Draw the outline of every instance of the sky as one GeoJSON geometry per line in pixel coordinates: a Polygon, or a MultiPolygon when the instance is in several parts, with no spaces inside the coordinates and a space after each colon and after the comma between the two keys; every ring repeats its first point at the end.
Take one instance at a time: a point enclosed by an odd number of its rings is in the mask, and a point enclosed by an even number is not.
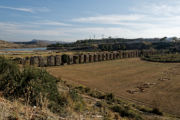
{"type": "Polygon", "coordinates": [[[10,41],[29,41],[33,39],[64,41],[70,42],[82,39],[96,38],[104,38],[109,37],[118,38],[116,37],[125,38],[145,38],[166,37],[164,36],[170,37],[175,36],[180,37],[180,0],[0,0],[0,39],[10,41]]]}

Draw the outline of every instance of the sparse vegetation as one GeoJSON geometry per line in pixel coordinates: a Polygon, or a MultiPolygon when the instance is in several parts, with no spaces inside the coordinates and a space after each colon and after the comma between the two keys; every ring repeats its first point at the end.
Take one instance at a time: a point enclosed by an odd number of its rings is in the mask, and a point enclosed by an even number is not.
{"type": "MultiPolygon", "coordinates": [[[[64,114],[69,103],[69,102],[66,97],[66,95],[59,93],[57,86],[57,82],[58,80],[56,78],[49,74],[44,70],[31,67],[25,67],[20,69],[16,64],[11,61],[1,57],[0,60],[0,89],[5,97],[11,100],[22,98],[23,98],[25,103],[34,106],[42,107],[41,97],[42,98],[47,98],[49,102],[48,107],[52,112],[64,114]]],[[[74,91],[71,91],[67,94],[70,94],[70,97],[76,106],[81,105],[81,107],[85,104],[79,104],[84,102],[81,97],[74,91]]]]}
{"type": "Polygon", "coordinates": [[[106,106],[112,110],[113,112],[117,112],[122,117],[132,118],[137,120],[141,120],[143,119],[138,111],[140,111],[146,113],[154,114],[159,115],[163,115],[163,114],[158,108],[154,108],[154,109],[143,106],[136,106],[136,105],[134,106],[130,104],[129,105],[125,102],[124,102],[117,98],[111,93],[107,93],[107,94],[101,92],[95,91],[97,90],[92,90],[87,87],[83,86],[77,86],[79,87],[75,87],[75,89],[82,93],[87,94],[91,96],[105,101],[105,103],[100,101],[97,101],[95,105],[98,107],[102,108],[102,107],[106,106]],[[87,90],[88,88],[88,92],[84,92],[87,90]]]}
{"type": "MultiPolygon", "coordinates": [[[[0,83],[0,90],[3,91],[3,95],[8,98],[12,100],[13,99],[21,98],[25,98],[25,102],[33,106],[42,106],[40,100],[40,95],[43,97],[47,97],[49,101],[50,102],[49,107],[51,110],[55,111],[54,108],[55,106],[59,109],[63,110],[63,106],[64,108],[68,103],[66,99],[62,96],[59,93],[57,87],[57,79],[51,75],[49,74],[44,70],[31,67],[27,67],[19,69],[19,67],[11,61],[1,57],[0,60],[0,76],[1,74],[0,83]]],[[[60,112],[60,110],[57,111],[60,112]]]]}
{"type": "MultiPolygon", "coordinates": [[[[32,67],[25,67],[27,66],[20,67],[16,64],[11,61],[4,58],[0,56],[0,90],[6,98],[12,101],[16,100],[21,99],[22,103],[27,105],[39,107],[40,109],[33,108],[28,111],[32,115],[34,110],[41,110],[46,107],[54,113],[58,113],[58,115],[65,117],[71,115],[72,111],[78,114],[84,114],[85,110],[90,112],[88,114],[92,112],[94,114],[98,113],[104,117],[102,119],[110,120],[108,119],[115,119],[124,118],[137,120],[141,120],[145,117],[141,117],[146,113],[149,113],[157,115],[164,115],[159,109],[148,109],[141,107],[134,106],[126,102],[122,101],[118,98],[112,93],[105,93],[90,89],[90,88],[83,86],[74,87],[73,85],[69,85],[65,82],[52,76],[43,69],[40,69],[32,67]],[[83,94],[90,100],[93,100],[93,108],[89,107],[84,100],[85,99],[80,95],[83,94]],[[61,84],[69,88],[64,92],[60,92],[58,88],[57,84],[61,84]]],[[[15,115],[9,115],[8,118],[11,119],[18,119],[19,117],[16,112],[15,115]]],[[[39,119],[46,119],[48,118],[41,113],[43,115],[40,117],[36,117],[39,119]]],[[[30,114],[28,119],[36,118],[30,114]]]]}
{"type": "Polygon", "coordinates": [[[141,111],[146,113],[150,113],[158,115],[163,115],[163,112],[160,111],[159,108],[150,108],[143,106],[136,106],[137,109],[141,111]]]}
{"type": "Polygon", "coordinates": [[[133,118],[137,120],[142,120],[142,117],[133,110],[128,108],[129,107],[123,107],[118,105],[114,105],[111,109],[115,112],[119,113],[120,115],[120,116],[124,117],[133,118]]]}
{"type": "Polygon", "coordinates": [[[153,111],[152,109],[151,113],[159,115],[163,115],[163,113],[157,108],[153,108],[153,111]]]}
{"type": "Polygon", "coordinates": [[[171,63],[176,62],[180,62],[180,54],[178,53],[174,54],[165,54],[151,55],[142,57],[142,60],[145,60],[155,62],[173,62],[171,63]]]}
{"type": "MultiPolygon", "coordinates": [[[[135,103],[139,102],[149,107],[154,104],[153,100],[157,100],[156,101],[158,105],[154,106],[165,112],[169,112],[173,114],[179,114],[178,110],[180,105],[177,99],[178,99],[179,91],[178,92],[179,78],[178,76],[179,72],[179,63],[166,63],[168,64],[160,63],[143,61],[138,58],[132,58],[128,59],[124,59],[112,61],[107,61],[103,62],[86,64],[80,65],[75,65],[63,67],[50,67],[46,69],[54,76],[64,79],[69,83],[81,84],[81,86],[75,88],[79,91],[77,92],[97,98],[103,101],[105,100],[105,93],[98,92],[100,91],[109,92],[113,93],[116,96],[122,97],[121,100],[111,100],[114,102],[108,102],[108,105],[111,105],[115,103],[123,104],[122,99],[131,101],[135,103]],[[135,91],[132,93],[126,92],[128,90],[135,91]],[[170,95],[172,95],[171,99],[168,99],[170,95]],[[172,87],[169,90],[169,84],[172,87]],[[171,79],[167,79],[170,75],[171,79]],[[67,75],[67,71],[70,71],[67,75]],[[171,105],[171,107],[168,106],[171,105]]],[[[146,112],[149,113],[151,112],[146,112]]]]}

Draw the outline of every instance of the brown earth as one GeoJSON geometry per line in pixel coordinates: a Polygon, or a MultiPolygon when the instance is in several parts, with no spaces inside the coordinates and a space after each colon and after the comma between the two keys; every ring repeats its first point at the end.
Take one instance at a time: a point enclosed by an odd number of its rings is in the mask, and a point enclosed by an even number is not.
{"type": "Polygon", "coordinates": [[[0,40],[0,49],[13,48],[20,48],[22,46],[17,44],[11,43],[6,41],[0,40]]]}
{"type": "Polygon", "coordinates": [[[44,43],[40,41],[36,43],[30,44],[25,44],[26,42],[24,44],[22,43],[18,43],[20,44],[16,43],[10,42],[4,40],[0,40],[0,49],[16,48],[32,48],[45,47],[49,44],[45,43],[44,43]]]}
{"type": "Polygon", "coordinates": [[[157,107],[161,109],[165,112],[179,116],[180,116],[180,76],[180,63],[158,63],[152,62],[142,61],[138,58],[133,58],[129,59],[125,59],[101,62],[85,64],[81,64],[65,66],[57,67],[48,67],[47,70],[56,77],[60,77],[70,83],[77,84],[81,84],[89,87],[95,89],[106,92],[111,92],[125,100],[131,101],[136,103],[145,105],[153,107],[157,107]]]}

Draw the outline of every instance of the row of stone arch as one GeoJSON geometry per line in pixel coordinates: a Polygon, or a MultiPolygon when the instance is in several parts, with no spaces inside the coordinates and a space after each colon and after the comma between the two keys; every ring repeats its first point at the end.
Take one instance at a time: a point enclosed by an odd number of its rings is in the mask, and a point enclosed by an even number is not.
{"type": "Polygon", "coordinates": [[[159,52],[157,51],[148,50],[144,51],[135,50],[133,51],[123,51],[105,52],[88,53],[72,55],[63,54],[65,55],[60,55],[42,56],[35,56],[22,58],[18,58],[12,59],[15,61],[20,64],[26,65],[30,65],[39,67],[56,66],[60,66],[66,64],[80,64],[87,63],[98,62],[102,61],[113,60],[127,58],[140,57],[146,55],[151,55],[156,54],[159,52]]]}

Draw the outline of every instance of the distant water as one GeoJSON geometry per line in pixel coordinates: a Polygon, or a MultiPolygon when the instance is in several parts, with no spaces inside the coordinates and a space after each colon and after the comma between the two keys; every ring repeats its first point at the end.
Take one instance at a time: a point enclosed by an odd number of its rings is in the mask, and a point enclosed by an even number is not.
{"type": "Polygon", "coordinates": [[[1,49],[0,51],[31,51],[42,50],[46,50],[46,48],[21,48],[19,49],[1,49]]]}

